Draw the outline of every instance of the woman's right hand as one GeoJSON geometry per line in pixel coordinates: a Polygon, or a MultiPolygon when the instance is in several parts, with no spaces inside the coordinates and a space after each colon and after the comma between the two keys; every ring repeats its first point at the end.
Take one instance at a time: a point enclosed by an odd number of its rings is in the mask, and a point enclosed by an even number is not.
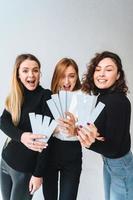
{"type": "Polygon", "coordinates": [[[104,137],[101,137],[97,130],[96,126],[93,124],[86,124],[88,125],[84,127],[80,126],[79,127],[77,133],[78,131],[78,136],[77,136],[82,146],[88,148],[93,144],[91,143],[94,143],[96,139],[100,141],[104,141],[105,140],[104,137]]]}
{"type": "Polygon", "coordinates": [[[73,114],[69,112],[67,112],[65,113],[66,117],[67,118],[62,118],[58,119],[58,121],[59,125],[58,123],[59,130],[60,130],[69,135],[69,136],[73,136],[77,135],[76,128],[77,128],[76,125],[76,120],[73,114]]]}
{"type": "Polygon", "coordinates": [[[21,141],[25,146],[31,150],[35,151],[42,152],[42,150],[48,146],[48,144],[44,142],[43,141],[44,137],[45,138],[47,137],[41,134],[34,134],[30,132],[24,132],[21,136],[21,141]]]}

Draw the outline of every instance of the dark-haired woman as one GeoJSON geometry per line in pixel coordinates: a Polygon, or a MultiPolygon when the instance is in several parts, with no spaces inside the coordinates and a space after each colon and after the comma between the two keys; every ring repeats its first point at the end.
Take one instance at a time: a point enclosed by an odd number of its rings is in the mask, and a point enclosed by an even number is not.
{"type": "Polygon", "coordinates": [[[80,141],[82,145],[102,155],[104,165],[103,170],[104,177],[105,195],[106,200],[133,200],[133,156],[131,151],[130,128],[131,106],[129,99],[127,97],[128,88],[126,84],[125,77],[120,57],[116,54],[112,52],[105,51],[101,53],[97,53],[95,57],[91,61],[88,67],[88,72],[84,75],[83,80],[82,90],[87,93],[92,93],[95,95],[99,94],[97,103],[100,101],[104,103],[105,107],[97,119],[95,123],[99,133],[105,138],[105,142],[98,141],[97,138],[93,144],[89,145],[89,138],[87,135],[89,131],[83,127],[78,132],[80,141]],[[86,133],[86,137],[84,134],[86,133]]]}

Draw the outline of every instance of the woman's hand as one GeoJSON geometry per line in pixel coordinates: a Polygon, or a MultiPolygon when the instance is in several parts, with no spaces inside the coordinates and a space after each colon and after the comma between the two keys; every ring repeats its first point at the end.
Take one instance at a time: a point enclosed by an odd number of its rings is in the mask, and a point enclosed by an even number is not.
{"type": "Polygon", "coordinates": [[[60,118],[58,121],[59,125],[59,129],[65,133],[70,135],[71,136],[77,135],[76,130],[76,124],[75,126],[76,120],[73,114],[69,112],[66,112],[65,114],[66,118],[60,118]]]}
{"type": "Polygon", "coordinates": [[[45,138],[47,137],[41,134],[33,134],[29,132],[24,132],[21,136],[21,142],[28,148],[34,151],[36,151],[40,152],[45,148],[49,145],[48,144],[44,142],[43,141],[44,137],[45,138]]]}
{"type": "Polygon", "coordinates": [[[100,135],[97,130],[96,126],[93,124],[89,124],[88,122],[87,126],[84,127],[80,126],[79,127],[77,131],[78,133],[78,138],[82,146],[88,148],[90,147],[92,143],[94,143],[96,139],[102,141],[104,141],[104,138],[102,137],[100,137],[100,135]]]}
{"type": "Polygon", "coordinates": [[[29,191],[32,196],[36,190],[37,191],[40,187],[41,186],[43,181],[42,177],[38,177],[32,176],[29,183],[29,191]]]}

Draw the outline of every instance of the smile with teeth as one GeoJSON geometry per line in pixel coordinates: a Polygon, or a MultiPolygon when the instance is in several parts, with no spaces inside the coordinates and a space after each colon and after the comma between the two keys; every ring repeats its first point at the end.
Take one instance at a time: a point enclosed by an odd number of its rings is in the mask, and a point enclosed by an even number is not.
{"type": "Polygon", "coordinates": [[[101,83],[104,83],[108,80],[102,79],[98,79],[97,81],[101,83]]]}

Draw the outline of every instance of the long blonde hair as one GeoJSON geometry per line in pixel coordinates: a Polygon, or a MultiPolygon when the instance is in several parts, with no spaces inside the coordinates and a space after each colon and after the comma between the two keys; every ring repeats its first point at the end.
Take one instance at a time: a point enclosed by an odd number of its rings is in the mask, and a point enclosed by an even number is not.
{"type": "Polygon", "coordinates": [[[81,88],[81,85],[79,77],[79,72],[77,63],[72,59],[70,58],[64,58],[62,59],[56,64],[52,79],[51,84],[51,90],[53,93],[57,93],[59,90],[59,83],[61,78],[65,71],[70,65],[75,69],[77,76],[77,80],[75,86],[73,90],[77,90],[81,88]]]}
{"type": "Polygon", "coordinates": [[[5,106],[7,110],[11,115],[14,125],[17,125],[19,123],[21,112],[21,108],[24,100],[23,93],[23,87],[21,82],[18,76],[18,71],[21,64],[24,60],[31,60],[36,61],[40,69],[41,66],[39,61],[34,55],[30,54],[22,54],[18,56],[17,57],[14,66],[13,73],[11,81],[11,87],[10,92],[6,99],[5,104],[5,106]]]}

